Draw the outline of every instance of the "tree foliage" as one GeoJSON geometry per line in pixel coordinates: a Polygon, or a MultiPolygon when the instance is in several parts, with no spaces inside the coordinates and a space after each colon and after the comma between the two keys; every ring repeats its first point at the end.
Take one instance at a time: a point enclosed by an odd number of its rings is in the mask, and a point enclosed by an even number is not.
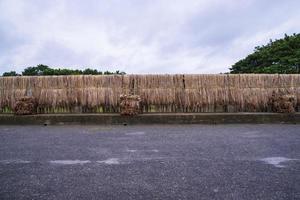
{"type": "Polygon", "coordinates": [[[3,76],[20,76],[20,74],[19,74],[15,71],[11,71],[9,72],[5,72],[4,71],[3,76]]]}
{"type": "MultiPolygon", "coordinates": [[[[34,67],[26,67],[22,73],[23,76],[42,76],[61,75],[103,75],[101,74],[109,75],[114,74],[118,75],[122,75],[126,73],[118,70],[116,72],[112,72],[108,71],[102,72],[95,69],[88,68],[84,70],[60,68],[57,69],[51,68],[50,67],[46,65],[41,64],[34,67]]],[[[3,73],[3,76],[18,76],[21,74],[18,74],[14,71],[10,71],[12,72],[7,72],[3,73]]]]}
{"type": "Polygon", "coordinates": [[[270,42],[266,45],[256,47],[254,52],[243,59],[234,64],[230,69],[230,73],[288,73],[286,74],[295,73],[300,73],[300,34],[294,34],[290,36],[286,35],[283,39],[276,40],[274,41],[270,40],[270,42]]]}

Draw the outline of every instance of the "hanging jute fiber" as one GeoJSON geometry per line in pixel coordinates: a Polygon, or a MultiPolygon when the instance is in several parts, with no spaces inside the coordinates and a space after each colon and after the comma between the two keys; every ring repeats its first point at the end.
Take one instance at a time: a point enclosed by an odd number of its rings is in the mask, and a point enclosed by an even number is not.
{"type": "Polygon", "coordinates": [[[30,76],[8,77],[0,77],[0,110],[11,109],[16,105],[16,101],[27,95],[33,97],[37,100],[39,113],[51,113],[62,109],[64,112],[68,112],[78,107],[82,108],[83,112],[119,112],[121,108],[121,102],[120,95],[138,95],[143,101],[141,108],[144,112],[268,112],[270,106],[269,102],[274,92],[278,94],[279,90],[281,96],[288,95],[293,95],[295,102],[294,109],[297,108],[299,113],[300,103],[300,74],[209,74],[211,75],[199,74],[190,75],[182,74],[177,74],[175,75],[103,75],[53,76],[30,76]]]}

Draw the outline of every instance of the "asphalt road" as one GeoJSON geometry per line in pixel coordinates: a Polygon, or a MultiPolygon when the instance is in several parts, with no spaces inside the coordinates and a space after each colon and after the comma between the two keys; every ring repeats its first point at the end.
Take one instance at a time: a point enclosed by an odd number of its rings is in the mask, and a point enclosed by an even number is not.
{"type": "Polygon", "coordinates": [[[253,199],[300,199],[300,125],[279,125],[168,125],[136,126],[0,126],[0,199],[168,199],[234,199],[238,200],[253,199]]]}

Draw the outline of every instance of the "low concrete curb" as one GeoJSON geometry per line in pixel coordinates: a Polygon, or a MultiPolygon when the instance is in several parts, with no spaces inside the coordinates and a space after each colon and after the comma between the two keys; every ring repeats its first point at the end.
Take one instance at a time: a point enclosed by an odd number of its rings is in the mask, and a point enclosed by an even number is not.
{"type": "Polygon", "coordinates": [[[4,114],[0,115],[0,125],[48,125],[77,124],[104,124],[108,125],[113,124],[162,124],[223,124],[252,123],[256,124],[273,123],[300,124],[300,113],[290,114],[266,113],[195,113],[167,113],[159,114],[143,114],[133,117],[120,116],[119,114],[57,114],[17,116],[9,114],[4,114]]]}

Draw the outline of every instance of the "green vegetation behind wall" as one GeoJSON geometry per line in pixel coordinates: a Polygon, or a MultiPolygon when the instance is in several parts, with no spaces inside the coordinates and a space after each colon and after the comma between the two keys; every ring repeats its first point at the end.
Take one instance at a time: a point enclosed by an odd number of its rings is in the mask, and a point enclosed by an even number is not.
{"type": "Polygon", "coordinates": [[[84,70],[73,69],[61,68],[50,68],[49,66],[40,64],[34,67],[29,67],[25,68],[21,74],[19,74],[15,71],[5,72],[4,71],[3,76],[43,76],[62,75],[109,75],[115,74],[120,75],[122,75],[126,73],[118,70],[115,72],[105,71],[103,72],[96,69],[87,68],[84,70]]]}
{"type": "Polygon", "coordinates": [[[295,34],[290,36],[286,35],[283,39],[272,41],[272,40],[266,45],[256,47],[254,52],[236,63],[230,68],[230,72],[235,74],[240,73],[266,73],[270,74],[274,73],[287,74],[293,74],[300,73],[300,34],[295,34]]]}

